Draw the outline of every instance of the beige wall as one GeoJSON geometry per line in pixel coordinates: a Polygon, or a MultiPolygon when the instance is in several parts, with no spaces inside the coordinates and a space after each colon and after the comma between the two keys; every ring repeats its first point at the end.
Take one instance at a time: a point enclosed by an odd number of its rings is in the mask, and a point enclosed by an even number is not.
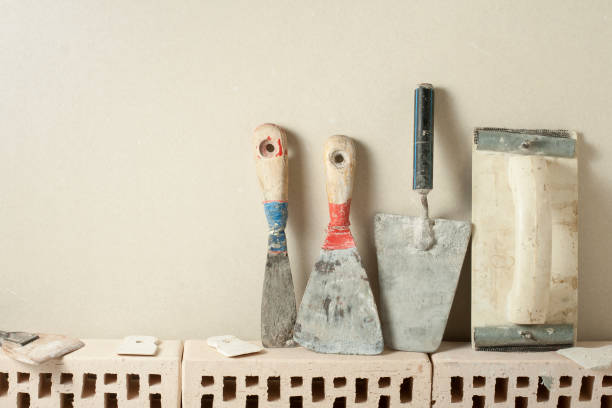
{"type": "MultiPolygon", "coordinates": [[[[604,1],[443,1],[345,1],[105,1],[2,1],[0,9],[0,328],[74,333],[81,336],[115,337],[134,333],[185,338],[231,333],[247,338],[259,337],[259,304],[266,250],[266,225],[250,147],[252,129],[261,122],[274,121],[290,130],[290,196],[289,247],[298,300],[317,255],[328,219],[321,156],[325,138],[338,132],[356,138],[359,158],[352,217],[357,244],[371,278],[376,279],[376,263],[372,233],[372,217],[376,211],[416,214],[418,208],[410,187],[413,86],[427,80],[437,86],[436,116],[435,189],[430,198],[432,216],[470,220],[471,140],[473,126],[577,129],[584,138],[580,168],[580,214],[581,250],[579,334],[582,339],[612,338],[612,229],[608,210],[612,201],[612,4],[604,1]]],[[[446,337],[467,338],[469,330],[469,266],[466,262],[446,337]]]]}

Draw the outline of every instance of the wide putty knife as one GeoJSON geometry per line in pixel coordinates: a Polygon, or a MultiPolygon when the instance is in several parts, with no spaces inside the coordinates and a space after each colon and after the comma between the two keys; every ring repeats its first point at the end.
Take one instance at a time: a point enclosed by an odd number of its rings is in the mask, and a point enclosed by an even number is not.
{"type": "Polygon", "coordinates": [[[375,241],[378,261],[381,313],[383,329],[386,344],[393,349],[420,352],[433,352],[439,347],[447,322],[471,232],[471,222],[429,218],[428,211],[427,194],[433,189],[433,148],[434,90],[430,84],[420,84],[415,92],[414,154],[413,179],[413,189],[419,193],[421,204],[421,215],[417,217],[383,214],[375,215],[375,241]]]}
{"type": "Polygon", "coordinates": [[[285,229],[288,216],[288,167],[287,144],[285,132],[279,127],[273,124],[264,124],[255,129],[253,140],[254,144],[256,168],[264,199],[264,208],[269,227],[267,259],[266,263],[261,308],[261,334],[262,344],[266,347],[294,347],[293,332],[296,316],[296,305],[294,289],[287,249],[285,229]]]}
{"type": "Polygon", "coordinates": [[[323,353],[354,354],[380,354],[384,346],[378,314],[367,276],[356,248],[350,229],[349,216],[356,159],[354,142],[346,136],[332,136],[326,142],[324,156],[327,192],[329,204],[330,221],[326,238],[319,257],[309,278],[298,314],[294,335],[295,340],[301,345],[312,350],[323,353]]]}

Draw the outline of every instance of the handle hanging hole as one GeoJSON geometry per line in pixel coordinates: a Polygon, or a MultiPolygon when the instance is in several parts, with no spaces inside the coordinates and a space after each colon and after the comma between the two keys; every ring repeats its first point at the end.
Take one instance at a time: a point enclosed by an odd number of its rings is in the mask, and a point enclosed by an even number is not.
{"type": "Polygon", "coordinates": [[[330,158],[331,163],[337,168],[341,168],[345,166],[346,162],[345,154],[343,152],[339,151],[335,151],[331,153],[330,158]]]}
{"type": "Polygon", "coordinates": [[[262,157],[269,158],[274,156],[276,151],[276,147],[271,141],[266,139],[261,142],[259,146],[259,150],[260,154],[262,157]]]}

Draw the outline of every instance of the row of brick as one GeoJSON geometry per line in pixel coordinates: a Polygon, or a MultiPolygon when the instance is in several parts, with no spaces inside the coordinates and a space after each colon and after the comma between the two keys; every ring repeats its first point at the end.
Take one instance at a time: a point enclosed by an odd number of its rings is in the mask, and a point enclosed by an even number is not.
{"type": "Polygon", "coordinates": [[[18,363],[0,354],[0,407],[57,407],[61,408],[84,407],[112,408],[117,407],[181,407],[190,408],[228,407],[283,407],[292,408],[315,407],[431,407],[591,407],[612,408],[612,372],[586,370],[554,352],[534,353],[474,352],[468,343],[444,343],[438,352],[431,355],[387,350],[379,356],[349,356],[317,354],[302,348],[286,349],[267,349],[258,354],[235,358],[223,357],[200,340],[162,342],[155,357],[127,357],[114,354],[119,340],[85,340],[86,347],[61,359],[36,367],[18,363]]]}

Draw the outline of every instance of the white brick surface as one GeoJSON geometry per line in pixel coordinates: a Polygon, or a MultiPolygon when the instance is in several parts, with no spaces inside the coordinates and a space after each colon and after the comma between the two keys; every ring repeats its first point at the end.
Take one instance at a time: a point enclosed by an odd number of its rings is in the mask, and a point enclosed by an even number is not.
{"type": "MultiPolygon", "coordinates": [[[[474,351],[469,343],[443,343],[439,351],[431,356],[433,367],[433,381],[432,400],[435,408],[448,407],[517,407],[521,408],[538,407],[559,407],[564,408],[575,407],[612,408],[612,369],[606,372],[585,370],[570,360],[554,352],[512,353],[474,351]],[[542,382],[550,382],[551,386],[548,390],[542,382]]],[[[607,343],[580,343],[581,347],[599,346],[607,343]]]]}
{"type": "Polygon", "coordinates": [[[0,353],[0,408],[40,408],[51,407],[55,408],[88,407],[110,408],[117,407],[159,408],[166,407],[176,408],[180,406],[180,369],[182,346],[180,341],[161,341],[157,355],[150,357],[126,356],[118,356],[114,353],[121,340],[83,340],[86,346],[60,359],[53,360],[40,366],[32,366],[17,362],[0,353]]]}
{"type": "Polygon", "coordinates": [[[386,351],[380,356],[349,356],[320,354],[301,348],[277,349],[266,349],[262,353],[235,358],[228,358],[219,354],[203,341],[189,340],[185,342],[183,362],[183,408],[236,407],[284,407],[288,408],[313,407],[407,407],[430,407],[431,365],[427,354],[406,352],[386,351]]]}

